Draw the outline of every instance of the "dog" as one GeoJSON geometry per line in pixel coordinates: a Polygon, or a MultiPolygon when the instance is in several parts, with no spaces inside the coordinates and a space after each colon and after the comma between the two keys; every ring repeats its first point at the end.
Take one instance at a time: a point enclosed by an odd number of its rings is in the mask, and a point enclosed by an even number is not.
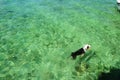
{"type": "Polygon", "coordinates": [[[77,59],[75,58],[79,55],[84,55],[86,52],[91,46],[87,44],[83,46],[83,47],[76,51],[71,53],[72,60],[73,59],[77,59]]]}

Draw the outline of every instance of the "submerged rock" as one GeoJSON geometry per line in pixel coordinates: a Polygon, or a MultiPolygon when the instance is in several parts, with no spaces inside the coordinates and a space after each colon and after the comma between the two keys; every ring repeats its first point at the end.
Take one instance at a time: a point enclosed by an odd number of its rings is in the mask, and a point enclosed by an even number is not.
{"type": "Polygon", "coordinates": [[[111,69],[109,73],[103,73],[105,72],[101,73],[101,74],[98,79],[99,80],[120,80],[120,69],[113,69],[115,68],[111,69]]]}

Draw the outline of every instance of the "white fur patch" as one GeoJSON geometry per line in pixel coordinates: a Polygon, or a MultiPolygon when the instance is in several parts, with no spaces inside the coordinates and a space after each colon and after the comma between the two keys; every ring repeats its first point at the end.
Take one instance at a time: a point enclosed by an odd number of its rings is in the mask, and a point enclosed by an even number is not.
{"type": "Polygon", "coordinates": [[[117,0],[117,3],[120,3],[120,0],[117,0]]]}

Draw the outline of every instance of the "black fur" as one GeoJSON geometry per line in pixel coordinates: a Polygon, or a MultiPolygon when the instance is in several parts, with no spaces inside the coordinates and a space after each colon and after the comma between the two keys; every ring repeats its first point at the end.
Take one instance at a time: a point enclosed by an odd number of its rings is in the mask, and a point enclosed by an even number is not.
{"type": "Polygon", "coordinates": [[[75,59],[77,59],[75,58],[79,55],[85,54],[85,52],[83,48],[80,49],[76,51],[71,53],[72,58],[75,59]]]}

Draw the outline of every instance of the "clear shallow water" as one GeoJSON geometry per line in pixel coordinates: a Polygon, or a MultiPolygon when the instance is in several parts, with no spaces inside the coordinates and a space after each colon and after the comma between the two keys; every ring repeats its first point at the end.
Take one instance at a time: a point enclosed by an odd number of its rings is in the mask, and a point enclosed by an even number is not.
{"type": "Polygon", "coordinates": [[[116,2],[113,0],[106,0],[102,1],[94,0],[90,1],[86,0],[82,1],[83,0],[64,0],[66,1],[60,0],[23,0],[25,1],[17,0],[1,0],[0,3],[0,60],[0,80],[27,80],[25,79],[33,80],[98,80],[98,76],[103,72],[109,72],[113,68],[120,69],[120,58],[119,54],[120,52],[119,48],[120,48],[119,44],[120,38],[119,39],[120,33],[120,15],[116,8],[116,2]],[[81,58],[79,56],[75,61],[68,58],[72,52],[80,48],[86,43],[91,44],[91,49],[87,52],[85,56],[81,58]]]}

